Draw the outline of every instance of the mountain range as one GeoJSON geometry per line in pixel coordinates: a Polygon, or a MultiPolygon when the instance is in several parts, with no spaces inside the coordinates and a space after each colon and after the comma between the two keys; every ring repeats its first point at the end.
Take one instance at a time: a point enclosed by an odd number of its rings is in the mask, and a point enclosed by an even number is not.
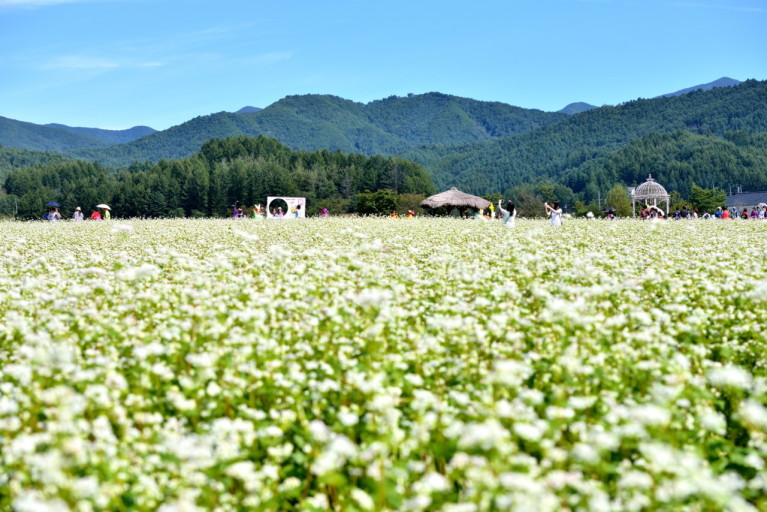
{"type": "MultiPolygon", "coordinates": [[[[394,96],[364,104],[329,95],[288,96],[265,108],[245,107],[236,112],[223,112],[198,117],[160,132],[144,126],[118,131],[52,125],[42,126],[0,117],[0,145],[55,153],[71,158],[96,161],[111,167],[128,167],[131,163],[175,159],[195,154],[208,139],[261,135],[272,137],[294,150],[311,151],[319,149],[371,155],[399,156],[421,163],[432,175],[438,187],[458,186],[475,193],[501,191],[540,179],[568,180],[573,191],[583,190],[590,185],[601,186],[592,175],[583,177],[579,172],[601,158],[656,133],[673,133],[680,130],[702,137],[723,137],[731,131],[767,132],[767,82],[722,79],[651,99],[638,99],[615,106],[571,105],[559,112],[546,112],[495,102],[484,102],[435,92],[402,97],[394,96]]],[[[18,162],[47,160],[45,156],[24,155],[6,149],[4,153],[18,162]]]]}
{"type": "Polygon", "coordinates": [[[432,144],[449,145],[494,140],[559,122],[568,116],[564,114],[519,108],[498,102],[484,102],[438,93],[429,93],[404,97],[394,96],[364,104],[329,95],[288,96],[258,112],[241,114],[224,112],[198,117],[176,126],[127,143],[106,147],[94,144],[83,147],[71,147],[64,152],[69,157],[97,161],[110,166],[126,166],[135,161],[154,161],[184,157],[193,154],[209,139],[245,135],[250,136],[263,135],[274,137],[293,149],[311,151],[319,149],[338,150],[351,153],[394,155],[419,146],[432,144]]]}
{"type": "MultiPolygon", "coordinates": [[[[507,136],[563,120],[562,114],[573,115],[598,107],[582,102],[573,103],[555,113],[520,108],[497,102],[483,102],[436,93],[400,97],[395,96],[365,104],[325,95],[288,96],[264,109],[246,106],[233,113],[224,112],[199,117],[159,132],[147,126],[138,126],[125,130],[73,127],[61,124],[37,125],[0,116],[0,146],[40,151],[69,152],[69,156],[97,160],[110,165],[127,165],[134,161],[166,159],[189,155],[211,138],[239,135],[270,135],[295,148],[311,150],[321,148],[355,152],[392,154],[425,144],[451,144],[488,140],[507,136]]],[[[662,96],[677,96],[693,91],[736,85],[741,82],[724,77],[712,82],[695,86],[662,96]]]]}

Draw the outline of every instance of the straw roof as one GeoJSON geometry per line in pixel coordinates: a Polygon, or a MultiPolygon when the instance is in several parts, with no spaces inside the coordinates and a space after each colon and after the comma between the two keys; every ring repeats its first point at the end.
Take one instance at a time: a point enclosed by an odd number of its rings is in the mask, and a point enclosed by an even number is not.
{"type": "Polygon", "coordinates": [[[469,207],[479,209],[489,208],[490,202],[480,197],[465,193],[452,186],[450,190],[428,197],[420,203],[421,207],[429,208],[452,207],[469,207]]]}

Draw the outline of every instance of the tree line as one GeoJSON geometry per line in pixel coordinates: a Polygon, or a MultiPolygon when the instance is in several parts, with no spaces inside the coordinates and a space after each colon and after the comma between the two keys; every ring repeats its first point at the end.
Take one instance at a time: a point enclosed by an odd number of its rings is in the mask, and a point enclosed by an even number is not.
{"type": "Polygon", "coordinates": [[[323,207],[336,214],[355,211],[357,195],[388,190],[411,201],[436,192],[431,177],[419,164],[393,157],[368,156],[323,150],[309,152],[295,151],[271,138],[259,137],[234,137],[207,141],[199,152],[190,157],[155,163],[137,163],[122,171],[114,171],[94,162],[74,161],[53,162],[10,170],[4,184],[5,200],[0,201],[1,214],[13,214],[22,219],[40,218],[46,201],[55,201],[62,205],[62,213],[67,217],[78,205],[87,210],[99,203],[109,203],[115,213],[124,217],[198,217],[227,215],[234,204],[251,206],[257,203],[264,204],[267,196],[298,196],[307,198],[307,214],[311,215],[323,207]]]}
{"type": "MultiPolygon", "coordinates": [[[[8,176],[0,196],[0,215],[16,214],[22,218],[36,218],[44,202],[55,200],[69,209],[108,201],[120,215],[152,217],[226,215],[232,203],[250,205],[264,201],[267,195],[300,196],[308,198],[308,214],[326,206],[333,213],[387,214],[393,209],[415,209],[424,197],[436,191],[430,175],[416,163],[393,157],[367,156],[322,150],[311,152],[295,151],[273,139],[262,136],[210,140],[193,157],[133,165],[124,171],[111,170],[94,163],[67,160],[54,155],[1,148],[0,155],[7,157],[0,170],[8,176]]],[[[611,153],[583,161],[556,178],[536,176],[505,190],[498,182],[487,197],[514,199],[522,216],[543,216],[542,202],[559,201],[570,214],[582,215],[590,211],[596,214],[609,205],[621,215],[626,214],[627,187],[640,185],[650,173],[670,192],[674,207],[691,203],[708,212],[712,200],[700,201],[695,190],[716,191],[717,207],[724,201],[721,183],[732,183],[746,190],[767,190],[767,133],[752,133],[740,130],[728,132],[721,137],[680,130],[670,133],[651,133],[611,153]]]]}
{"type": "MultiPolygon", "coordinates": [[[[627,201],[629,210],[625,214],[630,215],[630,202],[627,189],[642,184],[650,173],[669,192],[673,209],[686,205],[711,213],[719,206],[723,206],[728,190],[740,187],[746,191],[767,191],[767,133],[750,133],[742,130],[727,132],[723,137],[695,134],[682,129],[669,133],[653,133],[634,140],[625,147],[597,157],[590,158],[569,168],[558,176],[533,176],[516,185],[504,188],[502,183],[495,182],[495,190],[500,190],[503,197],[515,200],[520,206],[520,214],[524,216],[542,216],[542,202],[558,200],[571,214],[582,215],[590,211],[597,214],[607,206],[615,208],[622,214],[627,201]],[[700,189],[715,195],[716,200],[701,200],[700,189]],[[623,197],[626,201],[618,204],[618,197],[623,197]]],[[[490,173],[481,177],[486,182],[493,178],[490,173]]]]}

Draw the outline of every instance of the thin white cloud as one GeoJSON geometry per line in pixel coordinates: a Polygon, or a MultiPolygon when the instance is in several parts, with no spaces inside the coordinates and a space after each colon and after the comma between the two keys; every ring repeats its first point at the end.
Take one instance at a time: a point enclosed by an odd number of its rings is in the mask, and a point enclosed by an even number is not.
{"type": "MultiPolygon", "coordinates": [[[[0,0],[0,8],[6,7],[7,8],[36,8],[62,4],[87,3],[121,2],[132,1],[138,1],[136,0],[0,0]]],[[[141,2],[145,0],[137,0],[141,2]]]]}
{"type": "Polygon", "coordinates": [[[763,7],[749,7],[734,5],[715,4],[699,2],[679,2],[675,4],[684,7],[714,9],[727,10],[746,13],[767,13],[767,8],[763,7]]]}
{"type": "Polygon", "coordinates": [[[128,62],[123,62],[111,59],[95,57],[70,55],[71,56],[63,56],[52,59],[42,65],[42,69],[81,70],[94,70],[94,71],[115,69],[120,68],[154,68],[164,66],[164,62],[158,61],[128,62]]]}
{"type": "Polygon", "coordinates": [[[62,56],[53,59],[42,65],[44,69],[73,69],[84,70],[89,69],[96,70],[113,69],[119,67],[119,63],[113,60],[101,58],[85,56],[62,56]]]}
{"type": "Polygon", "coordinates": [[[0,7],[36,7],[66,3],[72,3],[79,0],[0,0],[0,7]]]}
{"type": "Polygon", "coordinates": [[[288,52],[272,52],[256,56],[253,61],[258,64],[272,64],[283,61],[288,60],[292,58],[292,54],[288,52]]]}

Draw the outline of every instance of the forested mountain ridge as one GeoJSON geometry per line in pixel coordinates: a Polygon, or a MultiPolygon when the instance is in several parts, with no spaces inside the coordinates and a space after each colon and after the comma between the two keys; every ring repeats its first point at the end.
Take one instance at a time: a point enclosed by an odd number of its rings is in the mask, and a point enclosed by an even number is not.
{"type": "Polygon", "coordinates": [[[492,140],[561,121],[566,115],[520,108],[497,102],[485,102],[438,93],[393,97],[364,104],[329,95],[310,95],[288,96],[257,112],[240,114],[223,112],[200,117],[132,142],[107,148],[75,150],[66,154],[71,157],[98,161],[106,165],[124,166],[136,161],[153,161],[187,156],[197,151],[206,140],[241,135],[274,137],[293,149],[310,151],[318,149],[337,150],[367,154],[391,155],[426,144],[449,145],[471,141],[492,140]]]}
{"type": "Polygon", "coordinates": [[[404,97],[393,96],[367,104],[365,108],[371,119],[388,133],[392,133],[408,141],[418,141],[418,145],[435,143],[442,144],[452,144],[475,141],[489,140],[505,137],[555,123],[566,117],[559,114],[532,109],[526,109],[498,102],[485,102],[433,92],[421,95],[404,97]]]}
{"type": "Polygon", "coordinates": [[[33,151],[15,148],[7,148],[0,145],[0,183],[3,183],[8,174],[14,169],[29,167],[53,163],[63,162],[68,159],[56,153],[33,151]]]}
{"type": "MultiPolygon", "coordinates": [[[[740,186],[747,190],[767,190],[767,132],[749,133],[742,131],[729,132],[723,137],[695,134],[688,131],[680,130],[669,133],[654,133],[635,140],[622,149],[601,157],[590,160],[579,166],[568,170],[560,177],[559,182],[573,190],[586,191],[595,184],[603,191],[618,183],[637,185],[643,183],[650,173],[659,180],[667,190],[679,193],[683,197],[689,197],[692,184],[708,189],[740,186]]],[[[590,190],[584,196],[590,199],[595,195],[596,190],[590,190]]]]}
{"type": "MultiPolygon", "coordinates": [[[[640,99],[613,107],[606,106],[571,116],[561,122],[495,141],[449,147],[425,147],[407,151],[401,156],[420,162],[433,173],[438,188],[456,186],[469,192],[481,194],[507,190],[521,184],[547,178],[553,180],[593,159],[621,149],[634,140],[655,133],[670,133],[681,129],[696,134],[722,137],[729,131],[741,130],[754,133],[767,131],[767,83],[751,80],[734,87],[715,88],[709,91],[697,91],[679,96],[651,99],[640,99]]],[[[584,191],[585,187],[572,189],[576,194],[584,191]]]]}

